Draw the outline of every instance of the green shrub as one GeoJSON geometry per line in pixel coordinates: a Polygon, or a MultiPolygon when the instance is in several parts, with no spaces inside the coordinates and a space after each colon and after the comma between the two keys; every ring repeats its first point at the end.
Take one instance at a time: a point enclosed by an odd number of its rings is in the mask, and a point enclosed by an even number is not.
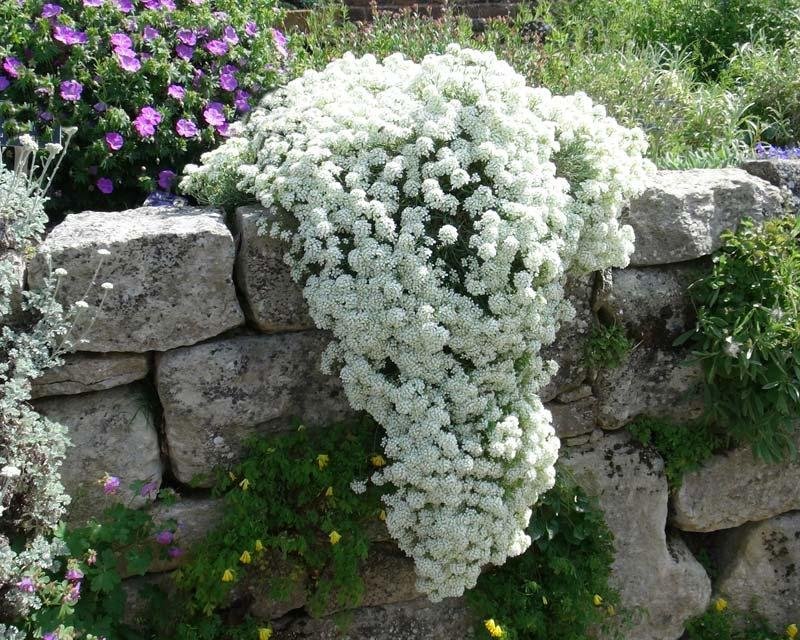
{"type": "Polygon", "coordinates": [[[729,607],[726,600],[719,597],[705,613],[692,619],[687,622],[685,636],[686,640],[785,640],[794,638],[797,633],[797,627],[790,625],[783,634],[777,633],[768,626],[759,616],[729,607]]]}
{"type": "MultiPolygon", "coordinates": [[[[501,628],[503,638],[510,640],[532,640],[542,638],[557,638],[561,640],[584,640],[600,627],[610,631],[617,615],[618,597],[608,584],[613,554],[613,537],[595,500],[589,498],[559,469],[555,486],[534,506],[528,533],[533,541],[531,548],[520,556],[508,560],[502,567],[492,568],[482,574],[475,588],[467,593],[468,602],[482,628],[489,619],[501,628]]],[[[476,637],[487,637],[487,629],[480,629],[476,637]]]]}
{"type": "Polygon", "coordinates": [[[156,187],[169,190],[175,174],[227,135],[227,123],[246,110],[249,96],[275,85],[281,60],[280,42],[274,40],[268,25],[275,21],[274,3],[268,0],[215,0],[207,2],[176,0],[92,0],[69,0],[43,5],[42,0],[0,3],[0,90],[0,122],[9,136],[35,130],[45,137],[54,126],[80,125],[65,162],[65,168],[54,186],[55,207],[109,209],[134,203],[156,187]]]}
{"type": "Polygon", "coordinates": [[[704,372],[705,404],[709,418],[727,434],[735,444],[751,444],[757,457],[774,462],[797,453],[794,438],[800,404],[800,250],[800,222],[793,216],[768,220],[760,227],[745,219],[737,232],[724,234],[722,248],[714,258],[711,272],[688,289],[698,310],[697,328],[680,337],[676,344],[692,339],[693,353],[702,364],[704,372]]]}
{"type": "Polygon", "coordinates": [[[596,324],[592,329],[584,345],[583,362],[589,369],[614,369],[624,362],[633,346],[626,334],[624,326],[615,322],[610,324],[596,324]]]}

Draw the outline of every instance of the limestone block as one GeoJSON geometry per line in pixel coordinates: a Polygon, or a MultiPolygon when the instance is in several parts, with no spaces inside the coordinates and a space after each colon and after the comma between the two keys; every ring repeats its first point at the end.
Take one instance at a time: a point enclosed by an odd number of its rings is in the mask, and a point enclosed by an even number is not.
{"type": "Polygon", "coordinates": [[[594,429],[596,422],[597,401],[593,396],[565,404],[554,402],[545,405],[552,415],[553,425],[559,438],[570,438],[589,433],[594,429]]]}
{"type": "Polygon", "coordinates": [[[783,203],[781,190],[739,168],[695,169],[680,171],[658,171],[642,195],[631,202],[629,213],[625,221],[633,227],[635,234],[635,250],[630,263],[635,266],[667,264],[695,259],[712,253],[721,246],[720,234],[727,229],[735,229],[742,218],[749,217],[758,220],[781,214],[783,203]]]}
{"type": "Polygon", "coordinates": [[[239,247],[237,255],[235,273],[237,284],[246,302],[245,310],[253,326],[266,333],[314,328],[300,286],[292,280],[289,267],[283,260],[285,248],[279,240],[259,235],[256,223],[259,218],[271,215],[261,207],[250,206],[237,208],[235,220],[235,231],[239,247]]]}
{"type": "Polygon", "coordinates": [[[32,398],[60,395],[70,395],[111,388],[124,385],[145,378],[149,370],[149,359],[146,354],[136,353],[111,353],[105,354],[75,353],[65,356],[63,365],[48,370],[39,378],[32,381],[32,398]]]}
{"type": "Polygon", "coordinates": [[[242,324],[244,318],[237,301],[232,275],[235,257],[233,239],[217,210],[203,208],[145,207],[121,212],[88,212],[70,215],[50,233],[29,265],[29,281],[35,283],[42,278],[49,254],[54,267],[64,267],[69,273],[62,278],[59,299],[71,303],[85,297],[91,308],[84,310],[73,333],[89,341],[79,346],[82,351],[109,352],[129,352],[160,351],[198,342],[242,324]],[[99,264],[99,249],[109,250],[99,269],[96,286],[85,295],[99,264]],[[110,281],[115,288],[105,293],[98,285],[110,281]],[[104,293],[105,298],[98,312],[97,306],[104,293]]]}
{"type": "Polygon", "coordinates": [[[776,630],[783,630],[790,624],[797,624],[800,611],[800,511],[795,511],[762,522],[750,524],[737,529],[725,540],[722,555],[728,559],[723,568],[715,589],[730,602],[732,606],[760,614],[776,630]]]}
{"type": "MultiPolygon", "coordinates": [[[[716,455],[709,460],[699,469],[685,475],[682,484],[673,497],[673,512],[672,523],[681,530],[706,532],[736,527],[750,521],[763,520],[791,510],[800,509],[800,460],[771,464],[755,458],[750,448],[744,447],[732,451],[716,455]]],[[[800,445],[800,434],[797,439],[800,445]]]]}
{"type": "Polygon", "coordinates": [[[612,569],[612,584],[620,593],[623,606],[634,613],[633,625],[624,632],[626,640],[675,640],[681,636],[686,620],[704,611],[710,599],[711,587],[709,579],[701,565],[695,560],[680,538],[667,538],[665,531],[668,497],[668,486],[663,470],[663,461],[654,451],[640,447],[631,442],[627,435],[621,433],[607,436],[595,444],[568,450],[564,463],[573,473],[578,483],[590,494],[598,498],[607,523],[614,536],[616,553],[612,569]]]}
{"type": "Polygon", "coordinates": [[[777,187],[787,189],[792,195],[795,208],[800,210],[800,159],[763,159],[744,162],[741,166],[745,171],[766,181],[777,187]]]}
{"type": "Polygon", "coordinates": [[[78,395],[49,398],[37,401],[34,406],[44,416],[65,426],[72,445],[68,450],[61,470],[62,481],[72,501],[67,513],[70,522],[81,522],[92,516],[99,516],[114,500],[134,506],[143,506],[148,498],[136,495],[129,488],[132,483],[139,481],[153,481],[160,485],[162,474],[158,437],[147,391],[141,384],[133,384],[117,388],[78,395]],[[107,473],[120,478],[120,487],[116,496],[105,496],[98,480],[107,473]]]}
{"type": "Polygon", "coordinates": [[[245,440],[256,434],[267,434],[288,428],[292,418],[298,418],[310,426],[321,425],[339,420],[352,413],[338,378],[324,375],[320,372],[320,358],[328,340],[321,331],[275,335],[240,336],[172,350],[156,356],[157,389],[163,408],[165,433],[173,472],[179,481],[204,486],[211,486],[214,466],[231,464],[239,459],[245,440]]]}

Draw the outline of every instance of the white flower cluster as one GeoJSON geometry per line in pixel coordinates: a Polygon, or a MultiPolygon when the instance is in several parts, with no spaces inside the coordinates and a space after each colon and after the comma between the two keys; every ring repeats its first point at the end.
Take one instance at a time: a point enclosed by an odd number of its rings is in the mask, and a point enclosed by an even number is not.
{"type": "Polygon", "coordinates": [[[451,45],[444,55],[430,55],[419,64],[394,54],[380,63],[373,57],[344,56],[319,72],[310,71],[267,98],[251,116],[238,137],[203,158],[203,166],[190,168],[182,187],[200,197],[209,197],[230,181],[282,215],[263,221],[265,230],[286,240],[293,276],[302,283],[313,321],[335,337],[326,354],[326,366],[338,368],[351,406],[368,411],[385,429],[384,451],[390,463],[372,479],[396,487],[386,499],[388,529],[404,551],[415,559],[419,588],[434,600],[458,595],[475,584],[482,566],[522,553],[531,543],[525,532],[537,497],[552,486],[559,445],[549,415],[536,394],[554,370],[539,357],[541,347],[553,341],[559,324],[574,313],[562,294],[567,273],[626,265],[633,248],[633,230],[617,222],[626,199],[641,190],[651,165],[642,158],[646,145],[641,131],[622,128],[584,95],[553,97],[547,90],[527,87],[523,78],[493,55],[451,45]],[[236,177],[220,170],[238,165],[236,177]]]}

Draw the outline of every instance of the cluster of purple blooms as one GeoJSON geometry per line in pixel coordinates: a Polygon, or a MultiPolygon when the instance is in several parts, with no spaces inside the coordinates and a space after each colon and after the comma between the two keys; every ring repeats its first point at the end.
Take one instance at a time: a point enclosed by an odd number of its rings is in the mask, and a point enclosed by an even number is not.
{"type": "MultiPolygon", "coordinates": [[[[179,59],[191,63],[201,48],[212,57],[211,73],[216,74],[216,84],[220,90],[229,94],[236,113],[241,114],[250,110],[250,93],[241,87],[237,75],[240,71],[240,67],[231,62],[215,64],[212,59],[226,56],[242,37],[253,38],[259,34],[259,27],[254,21],[244,23],[242,35],[232,24],[225,25],[217,36],[213,36],[209,28],[179,28],[174,35],[174,54],[179,59]]],[[[141,28],[134,16],[124,18],[121,24],[131,35],[121,30],[110,34],[107,44],[119,68],[126,73],[135,74],[141,71],[144,62],[153,57],[150,52],[136,50],[133,35],[141,28]]],[[[188,114],[182,114],[173,125],[176,134],[183,139],[198,139],[204,126],[210,128],[220,137],[229,136],[229,127],[223,103],[209,98],[196,119],[188,114]]],[[[63,46],[66,52],[73,47],[80,47],[90,42],[87,32],[63,23],[63,7],[56,3],[47,3],[42,6],[40,17],[50,22],[52,40],[63,46]]],[[[107,4],[124,14],[134,14],[137,2],[143,10],[168,12],[176,11],[175,0],[82,0],[85,8],[97,8],[107,4]]],[[[142,105],[137,114],[131,114],[133,127],[139,139],[151,141],[165,117],[155,105],[142,105]]],[[[15,57],[9,56],[3,59],[0,74],[0,92],[4,91],[25,72],[25,64],[15,57]]],[[[76,78],[61,80],[57,93],[67,106],[81,101],[85,88],[76,78]]],[[[103,136],[108,154],[118,153],[124,147],[126,140],[119,131],[109,131],[103,136]]],[[[95,185],[102,194],[111,194],[114,190],[114,182],[109,176],[97,176],[96,167],[92,167],[89,174],[96,176],[95,185]]],[[[289,55],[286,38],[279,30],[273,28],[272,37],[276,50],[285,60],[289,55]]],[[[166,94],[169,98],[183,105],[187,89],[179,84],[169,84],[166,94]]],[[[164,37],[153,25],[142,25],[140,34],[143,42],[150,42],[164,37]]],[[[169,190],[174,180],[174,172],[168,170],[160,172],[158,181],[160,189],[169,190]]],[[[193,86],[197,87],[206,74],[201,68],[193,68],[193,86]]],[[[92,107],[96,113],[104,113],[109,106],[99,101],[92,107]]],[[[39,116],[43,121],[50,122],[55,118],[49,111],[40,111],[39,116]]],[[[229,17],[225,12],[213,12],[214,19],[224,23],[229,17]]],[[[192,5],[203,5],[207,0],[188,0],[192,5]]],[[[38,95],[49,95],[50,91],[36,89],[38,95]]]]}
{"type": "Polygon", "coordinates": [[[756,154],[759,159],[800,159],[800,146],[786,147],[773,146],[759,142],[755,147],[756,154]]]}

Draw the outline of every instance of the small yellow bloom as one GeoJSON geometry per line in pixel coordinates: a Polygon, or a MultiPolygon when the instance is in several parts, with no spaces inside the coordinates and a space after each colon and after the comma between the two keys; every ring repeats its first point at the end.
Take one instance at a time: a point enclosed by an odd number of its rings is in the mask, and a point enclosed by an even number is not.
{"type": "Polygon", "coordinates": [[[498,638],[503,637],[503,631],[501,626],[495,623],[494,619],[489,619],[485,621],[485,626],[491,637],[498,638]]]}
{"type": "Polygon", "coordinates": [[[379,519],[382,521],[385,521],[386,519],[386,514],[385,510],[381,510],[379,515],[379,519]]]}
{"type": "Polygon", "coordinates": [[[329,486],[326,491],[325,494],[326,497],[332,497],[334,492],[333,491],[333,487],[331,486],[329,486]]]}
{"type": "Polygon", "coordinates": [[[547,606],[548,605],[548,601],[546,597],[547,596],[542,596],[542,601],[543,605],[547,606]]]}
{"type": "Polygon", "coordinates": [[[317,464],[320,469],[324,469],[329,463],[329,456],[326,454],[319,454],[316,459],[317,464]]]}
{"type": "Polygon", "coordinates": [[[250,485],[250,481],[246,478],[245,477],[239,484],[243,491],[247,491],[250,485]]]}
{"type": "Polygon", "coordinates": [[[787,626],[786,630],[786,634],[790,640],[794,640],[798,635],[798,625],[793,623],[787,626]]]}
{"type": "Polygon", "coordinates": [[[593,603],[595,606],[599,606],[603,603],[603,599],[600,595],[596,594],[595,594],[592,599],[593,603]]]}
{"type": "Polygon", "coordinates": [[[273,633],[271,628],[258,628],[258,640],[268,640],[272,637],[272,633],[273,633]]]}
{"type": "Polygon", "coordinates": [[[239,559],[241,563],[246,564],[252,563],[251,562],[251,556],[248,550],[244,550],[241,555],[239,559]]]}
{"type": "Polygon", "coordinates": [[[261,552],[265,549],[264,548],[262,541],[260,539],[256,539],[254,547],[256,552],[261,552]]]}
{"type": "Polygon", "coordinates": [[[370,461],[374,467],[380,468],[386,465],[386,461],[384,457],[379,454],[371,456],[370,461]]]}
{"type": "Polygon", "coordinates": [[[221,580],[224,582],[230,582],[234,581],[234,574],[230,569],[226,569],[223,574],[221,580]]]}
{"type": "Polygon", "coordinates": [[[334,530],[329,535],[330,542],[333,546],[334,545],[338,544],[342,537],[338,532],[334,530]]]}
{"type": "Polygon", "coordinates": [[[612,605],[610,603],[607,607],[607,612],[609,616],[614,616],[616,613],[615,607],[612,605]]]}
{"type": "Polygon", "coordinates": [[[725,611],[728,607],[728,603],[725,599],[720,597],[715,602],[715,608],[717,612],[721,613],[725,611]]]}

